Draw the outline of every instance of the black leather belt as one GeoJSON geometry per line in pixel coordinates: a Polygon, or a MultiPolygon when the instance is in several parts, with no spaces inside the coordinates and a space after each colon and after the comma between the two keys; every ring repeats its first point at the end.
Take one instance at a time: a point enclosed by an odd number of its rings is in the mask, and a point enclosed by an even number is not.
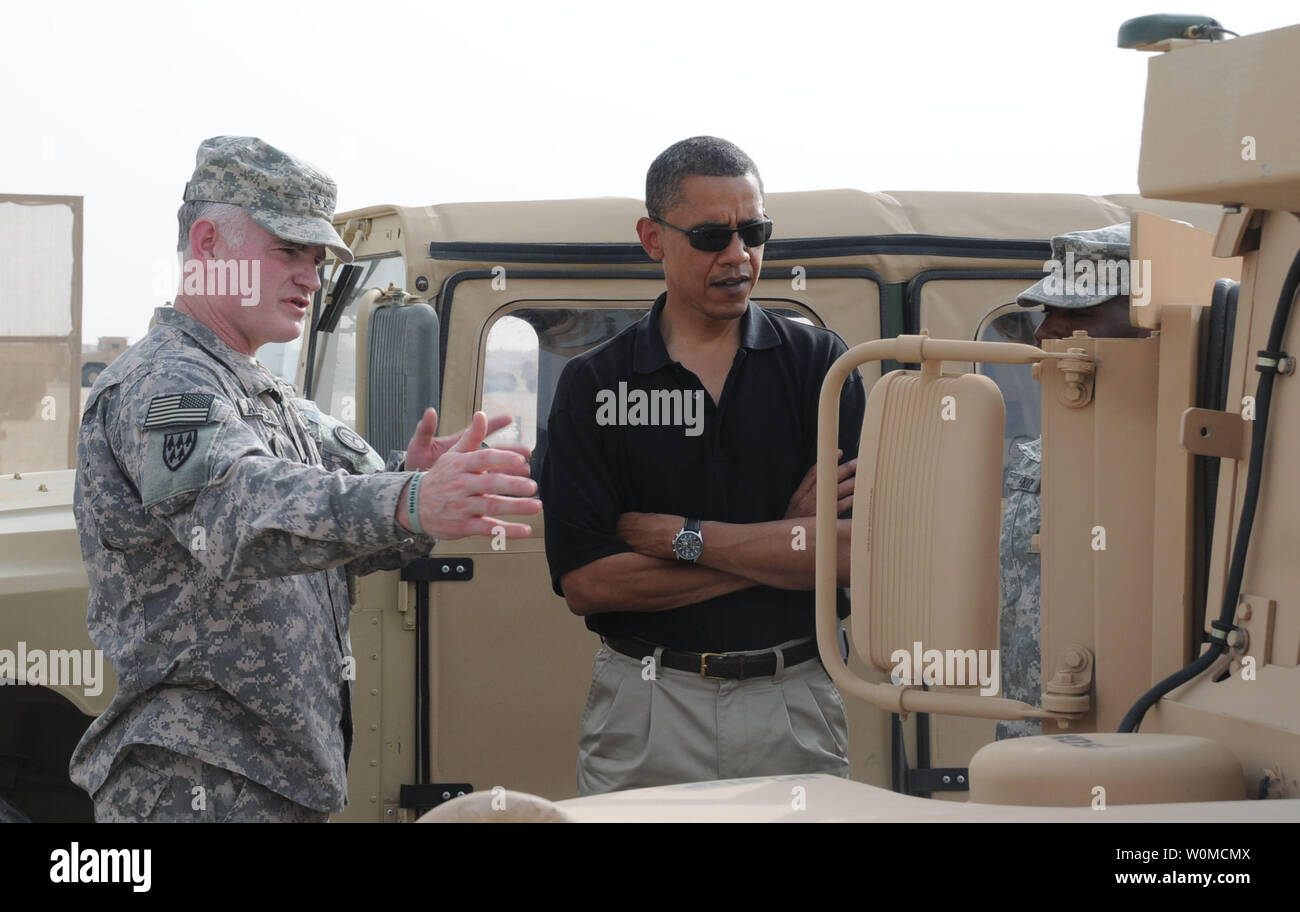
{"type": "MultiPolygon", "coordinates": [[[[777,659],[775,650],[754,654],[722,653],[697,653],[665,649],[659,659],[665,667],[699,674],[705,678],[741,680],[758,677],[770,677],[776,674],[777,659]]],[[[640,640],[605,637],[603,641],[613,650],[636,659],[653,656],[658,646],[640,640]]],[[[818,657],[818,649],[815,638],[782,649],[786,669],[818,657]]]]}

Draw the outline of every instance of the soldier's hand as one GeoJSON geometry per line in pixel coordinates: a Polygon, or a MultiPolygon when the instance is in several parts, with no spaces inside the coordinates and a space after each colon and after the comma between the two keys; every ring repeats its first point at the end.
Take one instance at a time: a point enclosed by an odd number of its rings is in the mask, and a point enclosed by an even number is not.
{"type": "MultiPolygon", "coordinates": [[[[427,471],[446,453],[452,450],[469,428],[450,435],[435,437],[439,419],[435,409],[428,407],[419,422],[407,447],[405,468],[414,471],[427,471]]],[[[513,422],[508,415],[496,415],[488,420],[486,436],[504,428],[513,422]]],[[[496,448],[516,453],[527,459],[531,456],[531,449],[516,445],[501,445],[496,448]]]]}
{"type": "Polygon", "coordinates": [[[459,435],[450,450],[440,455],[423,477],[419,490],[419,517],[425,533],[439,539],[454,539],[474,535],[492,535],[496,526],[502,527],[507,538],[522,538],[532,533],[529,524],[499,520],[498,515],[536,515],[543,508],[536,496],[537,484],[529,478],[529,462],[522,453],[502,448],[480,448],[490,426],[484,412],[476,412],[470,425],[459,435]]]}
{"type": "MultiPolygon", "coordinates": [[[[808,471],[793,495],[783,518],[787,519],[814,516],[816,512],[816,463],[808,471]]],[[[837,466],[837,503],[836,516],[841,515],[852,508],[857,460],[856,458],[837,466]]],[[[842,455],[842,451],[837,449],[837,459],[842,455]]]]}

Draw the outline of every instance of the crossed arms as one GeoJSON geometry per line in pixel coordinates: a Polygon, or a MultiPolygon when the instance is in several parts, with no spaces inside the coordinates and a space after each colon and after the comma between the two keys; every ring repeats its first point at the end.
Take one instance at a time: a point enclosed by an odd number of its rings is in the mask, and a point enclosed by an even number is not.
{"type": "MultiPolygon", "coordinates": [[[[795,491],[781,521],[741,524],[706,521],[700,526],[705,548],[695,564],[676,560],[671,542],[683,524],[682,516],[644,513],[624,513],[619,517],[616,533],[634,551],[602,557],[565,574],[560,580],[568,605],[575,614],[586,615],[610,611],[661,611],[683,606],[759,585],[795,590],[813,589],[816,540],[814,465],[795,491]]],[[[838,466],[837,513],[841,516],[852,507],[856,459],[838,466]]],[[[849,519],[837,521],[837,578],[840,586],[849,584],[849,519]]]]}

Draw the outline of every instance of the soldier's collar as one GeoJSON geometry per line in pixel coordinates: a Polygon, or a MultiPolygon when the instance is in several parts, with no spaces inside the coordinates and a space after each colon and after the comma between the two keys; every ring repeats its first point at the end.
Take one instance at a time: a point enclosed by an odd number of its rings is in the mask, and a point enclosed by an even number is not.
{"type": "Polygon", "coordinates": [[[280,395],[276,377],[255,358],[236,351],[219,337],[210,327],[188,314],[171,307],[160,307],[155,310],[154,323],[170,326],[188,335],[215,358],[224,364],[236,375],[246,392],[253,396],[269,391],[280,395]]]}

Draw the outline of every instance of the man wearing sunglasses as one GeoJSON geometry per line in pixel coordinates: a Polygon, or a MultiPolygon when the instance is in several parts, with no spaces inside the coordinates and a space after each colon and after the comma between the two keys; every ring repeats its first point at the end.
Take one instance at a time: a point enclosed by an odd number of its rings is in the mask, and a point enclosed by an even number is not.
{"type": "MultiPolygon", "coordinates": [[[[601,639],[581,728],[577,782],[580,794],[712,779],[818,772],[847,775],[847,726],[843,703],[818,659],[813,618],[816,415],[822,378],[846,345],[833,332],[766,313],[751,300],[771,230],[757,167],[739,148],[715,137],[697,137],[674,144],[654,161],[647,176],[647,214],[636,225],[643,248],[663,266],[666,289],[645,317],[604,345],[570,360],[559,380],[548,426],[549,447],[539,484],[547,507],[546,542],[554,589],[601,639]],[[699,403],[699,422],[681,421],[690,403],[699,403]]],[[[856,372],[842,396],[840,445],[844,454],[856,454],[865,396],[856,372]]],[[[852,460],[838,473],[840,514],[852,506],[852,460]]],[[[840,581],[848,578],[847,520],[841,520],[840,581]]]]}

